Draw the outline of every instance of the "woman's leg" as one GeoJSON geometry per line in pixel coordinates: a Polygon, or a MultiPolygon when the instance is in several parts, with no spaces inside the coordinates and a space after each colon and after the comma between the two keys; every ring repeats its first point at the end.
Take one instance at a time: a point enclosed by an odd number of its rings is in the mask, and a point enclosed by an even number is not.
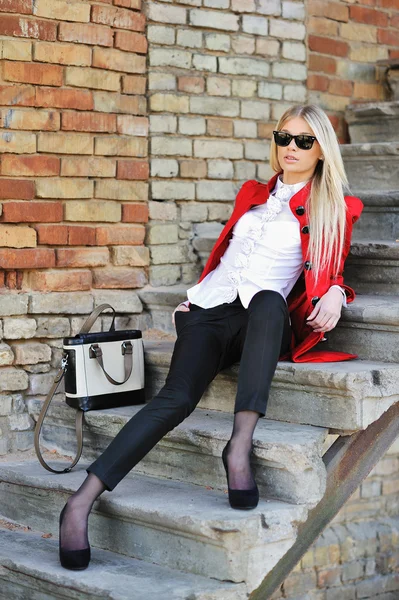
{"type": "MultiPolygon", "coordinates": [[[[86,548],[88,544],[87,525],[88,517],[94,502],[104,490],[112,490],[127,474],[155,445],[163,436],[186,418],[195,408],[208,385],[219,371],[223,362],[226,345],[225,340],[228,332],[227,319],[218,318],[214,308],[213,319],[209,320],[207,311],[192,313],[181,313],[180,332],[175,344],[169,372],[164,386],[157,395],[129,420],[98,459],[87,468],[88,476],[80,488],[68,500],[61,529],[62,548],[66,550],[76,550],[86,548]]],[[[221,318],[224,311],[220,311],[221,318]]]]}
{"type": "Polygon", "coordinates": [[[229,484],[231,489],[251,489],[255,484],[251,471],[249,457],[251,451],[253,434],[259,417],[265,415],[271,382],[276,368],[279,356],[289,349],[291,337],[288,308],[282,296],[277,291],[265,290],[256,294],[252,299],[247,309],[248,313],[247,326],[243,328],[241,340],[242,349],[235,406],[233,430],[227,453],[227,461],[229,469],[229,484]]]}

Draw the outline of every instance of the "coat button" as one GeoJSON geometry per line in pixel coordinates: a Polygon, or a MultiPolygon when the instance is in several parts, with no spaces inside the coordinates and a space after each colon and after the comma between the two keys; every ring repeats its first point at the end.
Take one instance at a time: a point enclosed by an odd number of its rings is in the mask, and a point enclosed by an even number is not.
{"type": "Polygon", "coordinates": [[[305,212],[305,208],[302,206],[300,206],[296,208],[296,213],[299,215],[303,215],[305,212]]]}
{"type": "Polygon", "coordinates": [[[308,261],[307,260],[304,264],[304,268],[308,270],[310,270],[312,267],[311,263],[308,261]]]}
{"type": "Polygon", "coordinates": [[[320,297],[316,296],[312,298],[311,302],[314,307],[320,299],[320,297]]]}
{"type": "Polygon", "coordinates": [[[303,234],[308,234],[309,232],[309,228],[308,226],[304,226],[301,231],[302,231],[303,234]]]}

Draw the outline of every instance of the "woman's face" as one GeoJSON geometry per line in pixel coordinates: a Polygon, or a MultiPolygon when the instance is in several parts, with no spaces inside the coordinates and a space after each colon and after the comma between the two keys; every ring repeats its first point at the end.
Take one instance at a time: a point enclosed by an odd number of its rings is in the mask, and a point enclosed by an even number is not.
{"type": "MultiPolygon", "coordinates": [[[[311,149],[307,150],[299,149],[293,138],[287,147],[277,146],[278,160],[281,168],[284,172],[284,183],[295,183],[312,177],[318,161],[322,156],[322,150],[317,140],[315,140],[311,149]]],[[[306,134],[314,136],[315,134],[305,120],[300,117],[295,117],[285,122],[281,130],[293,135],[306,134]]]]}

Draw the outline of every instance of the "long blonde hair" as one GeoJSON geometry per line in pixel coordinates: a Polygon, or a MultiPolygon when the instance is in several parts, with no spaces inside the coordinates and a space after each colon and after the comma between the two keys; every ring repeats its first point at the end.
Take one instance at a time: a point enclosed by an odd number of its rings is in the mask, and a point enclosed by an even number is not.
{"type": "MultiPolygon", "coordinates": [[[[284,112],[277,124],[276,129],[280,130],[291,118],[300,117],[306,121],[313,131],[320,145],[324,159],[318,161],[311,179],[312,183],[306,209],[310,228],[309,251],[309,256],[316,283],[321,271],[325,269],[332,269],[334,276],[338,274],[340,259],[344,246],[346,215],[346,205],[344,197],[344,189],[349,190],[348,182],[336,134],[326,113],[316,105],[295,105],[284,112]]],[[[277,147],[272,136],[270,156],[270,165],[274,171],[279,172],[283,170],[278,160],[277,147]]]]}

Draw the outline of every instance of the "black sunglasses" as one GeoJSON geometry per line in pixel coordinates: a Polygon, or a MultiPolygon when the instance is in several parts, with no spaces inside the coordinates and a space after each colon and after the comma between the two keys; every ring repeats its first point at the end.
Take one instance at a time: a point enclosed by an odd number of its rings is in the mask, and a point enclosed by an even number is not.
{"type": "Polygon", "coordinates": [[[279,146],[288,146],[293,138],[297,146],[297,147],[304,150],[308,150],[312,148],[314,142],[317,138],[313,136],[305,134],[296,135],[292,135],[286,132],[278,131],[273,131],[274,139],[275,143],[279,146]]]}

